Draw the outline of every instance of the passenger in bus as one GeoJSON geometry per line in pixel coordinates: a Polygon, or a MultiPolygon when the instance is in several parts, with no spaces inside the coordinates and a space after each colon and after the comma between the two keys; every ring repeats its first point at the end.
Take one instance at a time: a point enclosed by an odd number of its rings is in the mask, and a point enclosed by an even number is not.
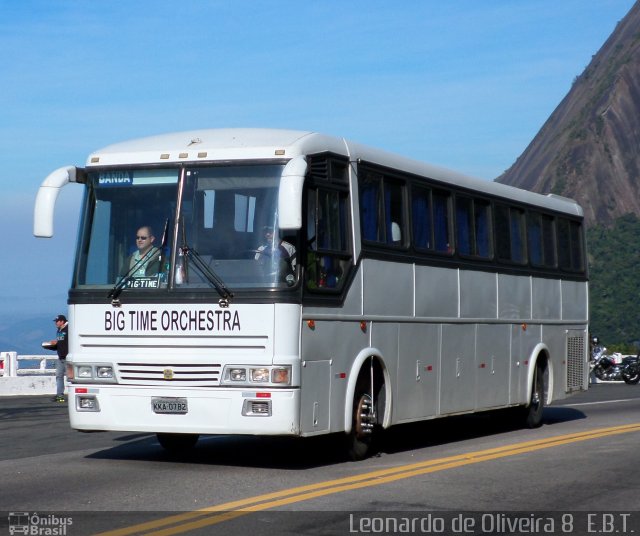
{"type": "Polygon", "coordinates": [[[392,243],[395,245],[401,245],[402,239],[402,235],[400,225],[396,222],[391,222],[391,235],[392,243]]]}
{"type": "Polygon", "coordinates": [[[153,245],[155,238],[152,228],[148,225],[144,225],[137,230],[135,240],[137,250],[127,258],[121,271],[121,276],[138,277],[146,277],[158,274],[160,270],[160,258],[161,254],[160,249],[153,245]]]}
{"type": "Polygon", "coordinates": [[[274,239],[274,229],[271,227],[263,227],[263,243],[256,250],[254,259],[265,264],[270,261],[277,261],[281,266],[280,272],[292,274],[295,272],[296,260],[296,249],[292,244],[280,238],[274,239]]]}
{"type": "Polygon", "coordinates": [[[307,254],[306,277],[307,287],[311,289],[326,288],[336,288],[340,286],[340,282],[343,272],[338,259],[335,259],[327,255],[318,255],[312,251],[307,254]]]}

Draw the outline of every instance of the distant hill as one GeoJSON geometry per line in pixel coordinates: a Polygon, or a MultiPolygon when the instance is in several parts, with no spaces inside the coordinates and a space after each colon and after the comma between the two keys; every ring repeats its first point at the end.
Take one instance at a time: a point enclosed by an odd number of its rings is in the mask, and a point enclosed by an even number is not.
{"type": "Polygon", "coordinates": [[[50,354],[56,356],[53,352],[43,350],[41,346],[41,342],[55,338],[56,329],[52,320],[53,316],[20,316],[5,314],[0,314],[0,351],[4,352],[9,351],[14,351],[21,355],[41,355],[50,354]]]}
{"type": "Polygon", "coordinates": [[[624,345],[620,350],[630,353],[637,351],[637,341],[640,340],[639,285],[640,247],[628,247],[629,244],[640,244],[640,219],[634,215],[629,214],[616,219],[612,227],[593,226],[588,230],[587,237],[590,254],[590,311],[592,332],[598,335],[605,346],[624,345]]]}
{"type": "Polygon", "coordinates": [[[497,181],[543,194],[553,193],[576,199],[584,209],[587,228],[590,276],[591,332],[598,335],[605,345],[630,344],[640,339],[640,309],[637,305],[640,288],[640,16],[640,1],[632,8],[600,49],[520,157],[497,181]]]}
{"type": "Polygon", "coordinates": [[[577,200],[583,208],[588,225],[612,225],[616,218],[629,213],[640,215],[640,52],[640,3],[636,3],[597,53],[582,74],[576,78],[573,86],[520,157],[497,181],[541,193],[556,193],[577,200]]]}

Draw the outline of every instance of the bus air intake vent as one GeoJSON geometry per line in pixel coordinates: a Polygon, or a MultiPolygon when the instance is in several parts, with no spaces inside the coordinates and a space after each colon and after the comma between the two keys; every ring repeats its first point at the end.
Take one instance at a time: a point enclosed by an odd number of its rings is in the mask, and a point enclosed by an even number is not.
{"type": "Polygon", "coordinates": [[[567,386],[566,391],[569,392],[581,389],[583,385],[584,381],[585,368],[586,364],[585,359],[585,337],[583,332],[569,332],[567,338],[567,386]]]}

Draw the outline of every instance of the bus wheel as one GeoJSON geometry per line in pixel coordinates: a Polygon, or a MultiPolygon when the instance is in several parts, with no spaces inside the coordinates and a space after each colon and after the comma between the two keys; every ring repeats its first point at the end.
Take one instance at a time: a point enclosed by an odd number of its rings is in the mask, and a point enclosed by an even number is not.
{"type": "Polygon", "coordinates": [[[189,450],[194,447],[199,438],[199,434],[185,434],[163,433],[156,433],[159,444],[170,453],[180,453],[189,450]]]}
{"type": "Polygon", "coordinates": [[[349,457],[352,461],[356,461],[364,459],[371,454],[372,450],[376,420],[375,407],[370,393],[370,389],[363,383],[359,382],[356,387],[353,405],[351,432],[347,435],[347,452],[349,457]]]}
{"type": "Polygon", "coordinates": [[[525,425],[529,428],[535,428],[541,426],[545,402],[545,371],[543,367],[537,365],[534,377],[530,402],[528,407],[524,408],[525,425]]]}

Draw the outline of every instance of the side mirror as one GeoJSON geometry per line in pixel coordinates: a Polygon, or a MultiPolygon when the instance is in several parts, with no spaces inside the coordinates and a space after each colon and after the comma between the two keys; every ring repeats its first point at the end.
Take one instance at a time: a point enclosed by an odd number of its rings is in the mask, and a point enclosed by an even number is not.
{"type": "Polygon", "coordinates": [[[304,156],[297,156],[287,163],[282,173],[279,192],[278,203],[278,225],[281,230],[299,230],[302,226],[302,193],[307,170],[307,163],[304,156]]]}
{"type": "Polygon", "coordinates": [[[70,182],[80,182],[76,180],[82,176],[83,170],[72,166],[66,166],[58,169],[48,175],[41,185],[37,193],[34,211],[34,219],[33,234],[37,237],[49,238],[53,236],[53,230],[54,210],[56,201],[61,188],[70,182]]]}

